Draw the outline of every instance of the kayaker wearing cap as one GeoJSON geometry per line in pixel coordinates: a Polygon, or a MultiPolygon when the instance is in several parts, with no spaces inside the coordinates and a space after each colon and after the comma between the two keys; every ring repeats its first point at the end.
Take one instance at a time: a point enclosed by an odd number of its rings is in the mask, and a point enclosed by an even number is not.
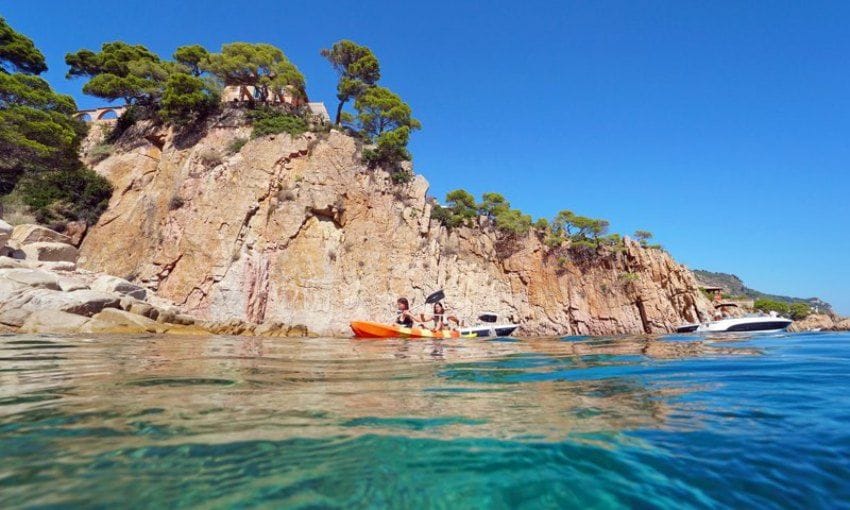
{"type": "Polygon", "coordinates": [[[406,297],[400,297],[397,301],[398,317],[397,315],[396,323],[403,326],[408,328],[412,328],[415,320],[414,317],[409,310],[409,303],[406,297]]]}

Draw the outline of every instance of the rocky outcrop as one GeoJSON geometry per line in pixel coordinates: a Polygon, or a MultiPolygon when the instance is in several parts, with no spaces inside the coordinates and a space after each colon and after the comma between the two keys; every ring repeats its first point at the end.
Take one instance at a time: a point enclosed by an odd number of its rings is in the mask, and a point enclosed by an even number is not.
{"type": "Polygon", "coordinates": [[[118,275],[176,304],[182,312],[218,322],[300,324],[322,334],[347,334],[350,319],[389,319],[396,296],[408,296],[420,302],[428,291],[444,287],[451,311],[470,318],[483,309],[511,315],[522,323],[522,334],[603,334],[667,332],[679,324],[709,316],[710,303],[699,293],[693,274],[661,250],[647,249],[628,241],[623,252],[585,263],[564,261],[552,256],[535,234],[511,242],[486,229],[461,228],[449,231],[430,219],[427,182],[420,175],[404,186],[391,183],[385,172],[367,170],[361,163],[357,141],[341,133],[268,136],[248,141],[237,153],[227,151],[237,139],[249,137],[250,127],[235,124],[210,126],[203,134],[192,137],[154,129],[126,133],[111,156],[95,165],[96,171],[111,180],[116,191],[98,224],[90,228],[80,248],[80,265],[90,270],[118,275]]]}
{"type": "Polygon", "coordinates": [[[305,335],[307,330],[277,323],[260,325],[239,321],[217,322],[201,321],[182,313],[174,304],[155,296],[148,296],[147,290],[118,277],[76,269],[76,248],[69,243],[71,239],[51,230],[35,225],[21,225],[7,231],[11,234],[2,250],[14,257],[0,256],[0,330],[33,333],[151,333],[192,334],[224,333],[272,336],[305,335]]]}
{"type": "Polygon", "coordinates": [[[789,331],[794,332],[821,331],[846,331],[850,330],[850,319],[828,314],[812,314],[801,320],[796,321],[789,327],[789,331]]]}

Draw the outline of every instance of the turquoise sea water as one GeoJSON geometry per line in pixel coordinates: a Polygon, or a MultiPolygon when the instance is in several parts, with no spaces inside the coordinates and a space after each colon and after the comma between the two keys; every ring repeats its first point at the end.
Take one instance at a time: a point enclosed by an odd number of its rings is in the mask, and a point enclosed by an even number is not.
{"type": "Polygon", "coordinates": [[[397,340],[122,337],[98,338],[0,337],[0,508],[284,508],[568,508],[656,507],[661,508],[850,508],[850,334],[819,333],[728,339],[684,336],[515,340],[397,340]]]}

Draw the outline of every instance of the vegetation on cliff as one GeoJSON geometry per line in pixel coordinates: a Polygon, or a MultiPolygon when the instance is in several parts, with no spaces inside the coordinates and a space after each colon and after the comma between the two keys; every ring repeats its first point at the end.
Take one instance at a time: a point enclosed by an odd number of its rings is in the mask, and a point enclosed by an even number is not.
{"type": "Polygon", "coordinates": [[[330,49],[324,49],[320,52],[331,64],[338,74],[337,97],[339,101],[334,124],[338,126],[344,123],[373,146],[363,150],[363,161],[371,168],[382,168],[389,172],[395,183],[406,182],[412,177],[411,172],[401,164],[412,159],[407,148],[411,132],[421,128],[419,121],[413,118],[410,106],[391,90],[376,84],[381,76],[379,62],[371,50],[350,40],[337,41],[330,49]],[[353,99],[357,116],[343,112],[344,105],[353,99]]]}
{"type": "Polygon", "coordinates": [[[776,312],[781,315],[786,315],[795,320],[802,320],[813,313],[811,308],[807,303],[797,302],[791,304],[766,298],[759,298],[754,301],[753,308],[765,312],[776,312]]]}
{"type": "Polygon", "coordinates": [[[13,30],[4,20],[0,17],[0,155],[0,190],[5,204],[22,203],[29,208],[39,221],[46,222],[69,220],[83,220],[94,223],[105,208],[112,190],[107,181],[82,165],[78,159],[78,149],[86,131],[86,125],[73,117],[76,111],[76,104],[70,96],[55,93],[46,81],[38,76],[47,69],[44,57],[31,40],[13,30]]]}
{"type": "MultiPolygon", "coordinates": [[[[304,76],[279,48],[269,44],[237,42],[222,45],[220,53],[211,53],[198,44],[177,48],[171,61],[165,60],[142,45],[132,45],[118,41],[103,44],[99,52],[83,49],[66,55],[69,77],[87,77],[82,92],[111,101],[121,99],[130,107],[117,124],[111,136],[112,141],[137,119],[148,119],[183,126],[191,126],[203,120],[220,108],[223,87],[238,87],[239,99],[246,101],[255,127],[253,137],[283,132],[296,136],[310,129],[309,110],[305,107],[306,89],[304,76]]],[[[383,168],[398,182],[408,181],[412,173],[401,164],[412,159],[407,148],[411,132],[420,128],[420,123],[413,118],[410,106],[391,90],[378,85],[381,75],[379,62],[371,50],[352,41],[342,40],[320,52],[338,72],[336,125],[346,127],[369,144],[363,151],[363,161],[371,168],[383,168]],[[356,115],[342,111],[345,104],[353,100],[356,115]]]]}
{"type": "MultiPolygon", "coordinates": [[[[510,202],[501,194],[492,192],[482,194],[481,201],[477,202],[472,194],[465,190],[457,189],[446,194],[445,205],[434,203],[431,212],[431,217],[450,229],[463,226],[475,227],[481,219],[484,227],[492,227],[502,240],[515,240],[532,232],[541,237],[550,253],[561,266],[571,259],[576,260],[622,251],[625,246],[623,237],[616,233],[608,234],[609,221],[601,219],[596,219],[578,215],[568,210],[561,211],[550,221],[544,218],[533,220],[531,216],[511,206],[510,202]]],[[[660,245],[651,245],[647,242],[653,237],[650,232],[638,229],[633,236],[643,247],[661,249],[660,245]]]]}
{"type": "Polygon", "coordinates": [[[326,58],[337,72],[339,76],[337,88],[337,97],[339,101],[334,122],[337,126],[341,124],[344,105],[350,101],[359,98],[368,88],[376,85],[381,76],[379,63],[376,57],[370,49],[349,40],[342,40],[337,42],[329,49],[322,49],[320,54],[326,58]]]}
{"type": "Polygon", "coordinates": [[[142,45],[131,45],[120,41],[103,44],[99,53],[84,49],[66,55],[65,60],[69,67],[68,77],[89,77],[83,88],[84,93],[110,100],[122,99],[132,107],[134,119],[144,118],[186,124],[201,120],[219,108],[222,86],[253,87],[254,94],[247,96],[251,102],[265,103],[273,96],[279,97],[286,94],[302,99],[306,97],[304,76],[280,49],[268,44],[255,44],[239,42],[223,45],[219,53],[211,53],[199,45],[182,46],[176,50],[171,61],[164,60],[142,45]]]}

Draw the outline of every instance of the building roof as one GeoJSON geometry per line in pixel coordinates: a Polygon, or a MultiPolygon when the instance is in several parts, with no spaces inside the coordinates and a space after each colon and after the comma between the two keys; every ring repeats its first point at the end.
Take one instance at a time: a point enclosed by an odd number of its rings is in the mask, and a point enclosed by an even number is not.
{"type": "Polygon", "coordinates": [[[309,102],[308,107],[313,115],[319,116],[329,122],[330,118],[329,114],[323,102],[309,102]]]}

